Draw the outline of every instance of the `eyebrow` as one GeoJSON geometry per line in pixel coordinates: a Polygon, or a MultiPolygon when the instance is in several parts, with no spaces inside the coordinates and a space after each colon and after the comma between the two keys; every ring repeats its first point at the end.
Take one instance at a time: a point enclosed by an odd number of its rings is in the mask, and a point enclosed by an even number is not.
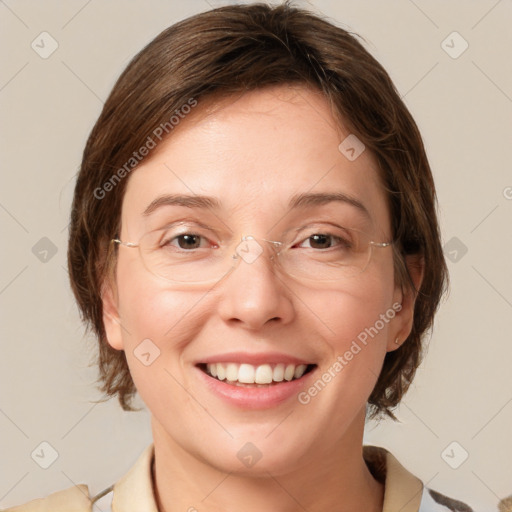
{"type": "MultiPolygon", "coordinates": [[[[356,208],[367,217],[371,217],[366,207],[357,199],[341,192],[334,193],[305,193],[292,196],[288,206],[289,210],[310,208],[309,207],[325,205],[334,202],[339,202],[351,205],[356,208]]],[[[211,196],[187,195],[179,195],[173,194],[161,196],[152,201],[144,211],[142,215],[147,216],[163,206],[182,206],[190,208],[211,209],[218,210],[222,206],[219,200],[211,196]]]]}
{"type": "Polygon", "coordinates": [[[339,202],[351,205],[357,209],[367,217],[370,218],[369,212],[362,202],[355,198],[344,193],[338,192],[334,193],[306,193],[293,196],[289,203],[289,210],[308,207],[325,205],[334,202],[339,202]]]}
{"type": "Polygon", "coordinates": [[[143,213],[144,217],[149,215],[162,206],[182,206],[190,208],[213,209],[220,209],[220,201],[212,197],[206,196],[200,196],[196,195],[192,196],[188,195],[165,195],[157,198],[150,203],[143,213]]]}

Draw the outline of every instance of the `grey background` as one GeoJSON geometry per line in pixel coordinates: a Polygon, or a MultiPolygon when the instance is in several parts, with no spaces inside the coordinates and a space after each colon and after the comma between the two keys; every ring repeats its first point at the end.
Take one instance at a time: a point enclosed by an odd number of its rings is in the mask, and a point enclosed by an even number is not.
{"type": "MultiPolygon", "coordinates": [[[[1,57],[0,86],[1,131],[0,222],[2,231],[0,281],[1,335],[2,340],[0,418],[2,458],[0,506],[11,506],[82,482],[95,494],[121,477],[151,440],[148,412],[124,413],[115,401],[94,404],[102,395],[93,388],[97,370],[89,365],[95,351],[95,340],[85,335],[67,282],[66,257],[67,226],[74,182],[85,141],[114,82],[131,57],[164,28],[188,15],[228,3],[210,0],[177,1],[44,1],[0,0],[1,57]],[[55,43],[41,32],[48,32],[59,46],[47,59],[40,56],[55,43]],[[59,455],[46,470],[39,466],[51,462],[52,449],[39,445],[46,440],[59,455]]],[[[512,139],[511,0],[479,0],[315,1],[298,1],[365,37],[369,49],[390,73],[422,131],[437,183],[443,234],[451,275],[451,295],[441,307],[427,357],[398,413],[400,423],[369,424],[365,441],[389,448],[405,466],[433,488],[488,510],[497,510],[497,501],[512,494],[511,461],[512,390],[510,364],[512,357],[512,226],[512,139]]]]}

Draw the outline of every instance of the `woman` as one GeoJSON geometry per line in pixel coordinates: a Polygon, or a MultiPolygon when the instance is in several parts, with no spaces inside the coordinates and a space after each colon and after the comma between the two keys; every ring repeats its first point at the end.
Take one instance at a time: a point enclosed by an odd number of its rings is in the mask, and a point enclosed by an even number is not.
{"type": "Polygon", "coordinates": [[[301,9],[255,5],[222,7],[190,18],[167,29],[136,56],[118,80],[88,140],[75,191],[68,253],[71,283],[83,316],[98,336],[102,389],[130,411],[130,399],[137,390],[151,412],[153,441],[127,475],[97,496],[89,496],[87,485],[78,486],[13,510],[72,510],[155,511],[204,510],[413,511],[472,510],[464,504],[429,490],[382,448],[362,446],[365,418],[391,414],[411,383],[421,358],[423,338],[431,325],[447,280],[436,215],[434,183],[418,129],[383,69],[351,34],[301,9]]]}

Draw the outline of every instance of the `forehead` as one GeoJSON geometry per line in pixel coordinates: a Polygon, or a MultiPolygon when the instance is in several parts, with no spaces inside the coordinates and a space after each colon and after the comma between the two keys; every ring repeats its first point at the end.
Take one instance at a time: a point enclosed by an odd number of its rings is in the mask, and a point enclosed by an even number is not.
{"type": "Polygon", "coordinates": [[[338,147],[350,134],[349,130],[336,121],[325,98],[320,92],[301,86],[280,86],[250,92],[235,96],[200,103],[193,112],[183,119],[151,157],[141,162],[129,178],[123,202],[122,224],[140,227],[149,204],[159,197],[171,194],[213,196],[221,203],[219,213],[239,222],[271,222],[276,215],[283,215],[292,198],[305,193],[341,193],[363,204],[372,220],[384,232],[388,231],[389,221],[385,195],[381,187],[376,161],[369,151],[364,151],[354,160],[349,159],[338,147]]]}

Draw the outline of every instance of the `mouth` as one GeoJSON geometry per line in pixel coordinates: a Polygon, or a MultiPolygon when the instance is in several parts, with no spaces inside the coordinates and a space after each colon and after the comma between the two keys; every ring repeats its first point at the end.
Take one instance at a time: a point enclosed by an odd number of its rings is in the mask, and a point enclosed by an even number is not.
{"type": "Polygon", "coordinates": [[[254,365],[247,363],[223,362],[218,362],[214,363],[201,363],[196,366],[207,375],[212,378],[233,386],[244,387],[268,387],[301,379],[316,368],[316,364],[268,363],[258,365],[254,365]]]}

